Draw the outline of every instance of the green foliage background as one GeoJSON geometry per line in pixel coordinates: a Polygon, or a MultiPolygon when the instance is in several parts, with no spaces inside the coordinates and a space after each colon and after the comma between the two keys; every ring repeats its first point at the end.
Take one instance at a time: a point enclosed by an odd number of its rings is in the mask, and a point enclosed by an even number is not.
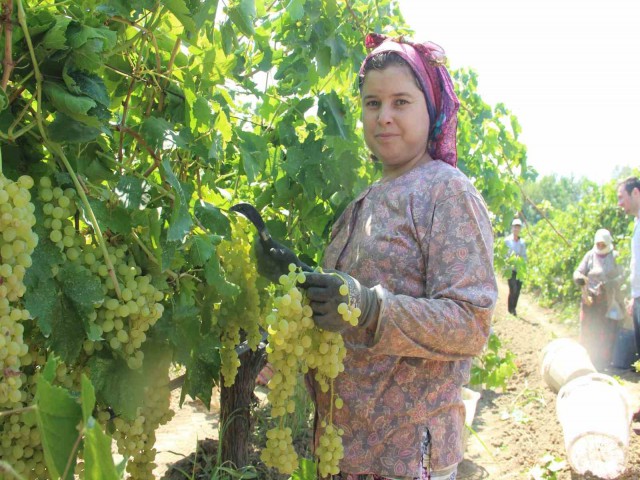
{"type": "MultiPolygon", "coordinates": [[[[219,332],[211,326],[211,309],[241,295],[214,254],[220,241],[230,236],[229,206],[241,201],[253,203],[263,213],[272,234],[294,248],[307,263],[319,263],[332,224],[350,200],[380,173],[370,161],[362,138],[356,74],[365,55],[364,36],[371,31],[397,35],[410,34],[396,1],[264,0],[81,0],[70,2],[49,0],[3,1],[14,28],[0,37],[0,50],[12,54],[4,60],[0,105],[0,141],[3,173],[12,179],[24,174],[53,177],[60,186],[75,188],[83,202],[77,225],[90,229],[97,244],[128,244],[143,272],[166,294],[164,316],[148,334],[150,350],[169,352],[174,362],[187,368],[184,394],[210,401],[211,387],[219,382],[219,332]]],[[[69,265],[38,225],[40,240],[26,280],[28,291],[23,300],[33,315],[29,341],[39,343],[73,367],[89,369],[98,401],[106,401],[119,412],[133,412],[139,404],[145,376],[107,352],[80,365],[82,341],[92,336],[86,316],[93,303],[101,301],[99,285],[88,270],[69,265]],[[54,282],[52,268],[63,273],[54,282]]],[[[477,92],[478,78],[471,68],[452,72],[461,103],[458,140],[459,165],[483,194],[498,229],[504,228],[523,202],[519,185],[531,177],[517,119],[502,103],[494,107],[485,103],[477,92]]],[[[497,266],[503,265],[502,255],[496,256],[497,266]]]]}

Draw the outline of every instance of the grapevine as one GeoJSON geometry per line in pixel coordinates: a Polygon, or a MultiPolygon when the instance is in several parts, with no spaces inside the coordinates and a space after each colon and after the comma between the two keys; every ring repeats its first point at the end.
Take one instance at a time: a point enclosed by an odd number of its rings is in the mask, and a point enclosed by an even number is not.
{"type": "MultiPolygon", "coordinates": [[[[298,458],[292,443],[291,430],[284,423],[285,415],[293,413],[295,406],[293,398],[295,387],[302,374],[312,373],[323,392],[330,391],[332,404],[328,417],[320,420],[321,433],[315,453],[320,474],[324,476],[339,473],[339,461],[344,455],[342,441],[343,431],[333,423],[333,408],[342,408],[342,399],[333,391],[333,381],[344,369],[343,361],[346,351],[341,334],[318,329],[312,319],[313,312],[304,293],[297,285],[305,282],[305,275],[292,264],[289,268],[289,274],[280,277],[273,304],[275,310],[266,317],[269,343],[267,347],[268,361],[273,365],[274,374],[268,384],[268,399],[271,405],[271,417],[280,419],[279,424],[267,432],[266,447],[260,456],[267,466],[277,468],[280,472],[290,474],[297,468],[298,458]]],[[[339,312],[344,320],[352,325],[357,325],[360,311],[346,302],[339,305],[339,312]]],[[[348,286],[342,284],[340,294],[348,294],[348,286]]]]}

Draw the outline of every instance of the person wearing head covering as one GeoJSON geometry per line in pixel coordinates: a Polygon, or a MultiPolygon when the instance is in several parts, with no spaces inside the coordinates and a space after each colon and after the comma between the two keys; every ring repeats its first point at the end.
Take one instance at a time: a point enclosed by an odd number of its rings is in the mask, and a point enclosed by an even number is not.
{"type": "MultiPolygon", "coordinates": [[[[526,261],[527,257],[525,241],[521,238],[520,234],[522,226],[522,222],[519,218],[515,218],[512,222],[511,234],[510,234],[504,239],[508,249],[508,255],[517,257],[526,261]]],[[[508,286],[509,290],[508,299],[508,312],[516,317],[517,314],[516,310],[522,286],[522,280],[518,276],[516,268],[513,268],[511,276],[508,280],[508,286]]]]}
{"type": "Polygon", "coordinates": [[[617,334],[623,314],[619,305],[623,305],[619,286],[623,280],[622,271],[616,261],[617,253],[614,249],[612,236],[608,230],[600,229],[595,232],[593,248],[586,253],[573,275],[574,282],[582,287],[580,315],[580,342],[586,349],[595,367],[599,370],[606,368],[610,363],[617,334]],[[619,311],[618,315],[613,312],[614,299],[619,311]]]}
{"type": "MultiPolygon", "coordinates": [[[[373,157],[382,165],[382,176],[349,204],[332,228],[331,240],[324,253],[324,273],[307,273],[305,286],[317,327],[342,333],[346,348],[344,371],[334,381],[334,390],[344,402],[341,408],[332,407],[330,392],[323,392],[311,373],[307,379],[316,408],[315,435],[316,447],[323,430],[323,422],[331,411],[335,425],[343,432],[344,455],[338,469],[320,477],[348,480],[379,479],[455,479],[458,464],[463,458],[464,407],[461,388],[469,381],[472,358],[481,352],[489,336],[491,319],[497,296],[497,287],[493,267],[493,234],[485,202],[468,178],[457,168],[456,133],[458,103],[440,46],[430,43],[417,43],[370,34],[365,41],[370,50],[359,71],[364,137],[373,157]],[[362,310],[358,326],[349,326],[336,311],[339,304],[347,301],[362,310]],[[349,286],[349,298],[340,294],[340,287],[345,281],[349,286]]],[[[283,272],[293,253],[277,247],[258,257],[260,271],[283,272]]]]}

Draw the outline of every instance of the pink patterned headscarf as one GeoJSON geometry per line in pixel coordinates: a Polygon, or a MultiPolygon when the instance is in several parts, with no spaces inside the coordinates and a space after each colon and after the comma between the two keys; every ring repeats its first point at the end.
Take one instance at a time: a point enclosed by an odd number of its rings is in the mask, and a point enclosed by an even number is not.
{"type": "Polygon", "coordinates": [[[395,52],[408,63],[421,84],[426,100],[429,114],[430,128],[428,147],[429,154],[435,159],[439,159],[455,167],[457,163],[456,134],[457,128],[457,113],[459,106],[459,102],[454,90],[450,75],[445,65],[446,58],[442,48],[432,42],[418,43],[413,43],[401,38],[391,38],[381,34],[369,33],[365,40],[365,46],[369,49],[374,49],[367,56],[360,67],[360,76],[364,77],[364,71],[368,61],[374,56],[383,52],[395,52]]]}

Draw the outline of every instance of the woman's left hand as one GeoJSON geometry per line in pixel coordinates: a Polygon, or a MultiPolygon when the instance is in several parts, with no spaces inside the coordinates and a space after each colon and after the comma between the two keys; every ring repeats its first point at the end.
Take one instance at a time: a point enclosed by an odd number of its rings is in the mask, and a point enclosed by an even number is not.
{"type": "Polygon", "coordinates": [[[363,286],[354,278],[345,273],[337,271],[332,271],[328,273],[305,273],[306,280],[301,286],[305,288],[313,311],[313,319],[317,326],[322,329],[335,332],[341,332],[350,326],[338,311],[338,307],[342,302],[361,309],[361,314],[358,320],[358,327],[367,327],[378,322],[379,308],[378,297],[374,290],[363,286]],[[344,295],[339,291],[344,284],[348,287],[348,294],[344,295]]]}

